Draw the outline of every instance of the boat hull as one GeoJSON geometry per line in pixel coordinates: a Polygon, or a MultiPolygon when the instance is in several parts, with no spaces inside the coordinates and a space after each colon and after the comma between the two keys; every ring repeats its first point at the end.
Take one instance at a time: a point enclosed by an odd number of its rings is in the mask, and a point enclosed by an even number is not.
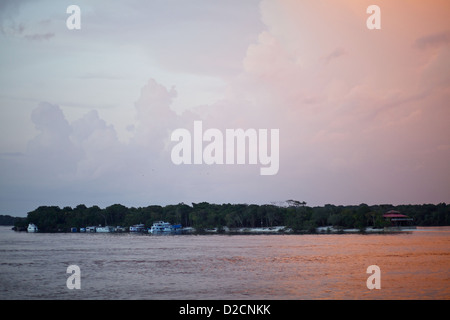
{"type": "Polygon", "coordinates": [[[35,233],[39,231],[38,230],[37,226],[33,224],[29,224],[27,228],[27,232],[31,233],[35,233]]]}

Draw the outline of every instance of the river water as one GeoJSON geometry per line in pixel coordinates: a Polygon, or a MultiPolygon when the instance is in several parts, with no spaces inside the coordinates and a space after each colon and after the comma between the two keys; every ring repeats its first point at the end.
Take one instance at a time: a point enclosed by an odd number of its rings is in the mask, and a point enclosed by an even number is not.
{"type": "Polygon", "coordinates": [[[216,299],[223,300],[270,299],[274,300],[319,299],[450,299],[450,227],[420,228],[413,232],[392,234],[284,235],[185,235],[163,236],[132,234],[59,233],[55,234],[15,232],[8,227],[0,227],[0,299],[114,299],[203,300],[216,299]],[[380,268],[380,289],[368,289],[366,282],[370,275],[366,268],[374,264],[380,268]],[[69,289],[66,283],[71,274],[66,271],[70,265],[77,265],[80,270],[80,289],[69,289]]]}

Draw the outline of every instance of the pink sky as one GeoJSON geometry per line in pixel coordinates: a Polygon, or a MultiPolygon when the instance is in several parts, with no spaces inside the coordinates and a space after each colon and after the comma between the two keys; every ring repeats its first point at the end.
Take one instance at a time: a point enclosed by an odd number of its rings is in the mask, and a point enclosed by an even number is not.
{"type": "MultiPolygon", "coordinates": [[[[250,101],[244,109],[240,103],[230,114],[231,121],[243,119],[267,126],[280,127],[283,147],[281,153],[280,188],[292,197],[308,194],[306,198],[333,203],[379,202],[398,203],[448,201],[450,189],[450,161],[449,90],[449,64],[450,25],[445,13],[450,6],[447,1],[435,1],[432,5],[419,1],[380,1],[382,30],[368,30],[365,26],[369,1],[263,1],[261,5],[262,19],[268,28],[259,35],[258,42],[250,45],[243,61],[244,72],[234,84],[232,92],[235,96],[250,101]]],[[[223,120],[222,108],[219,118],[223,120]]]]}
{"type": "Polygon", "coordinates": [[[387,1],[264,0],[249,2],[244,6],[238,2],[214,3],[196,10],[185,3],[181,7],[164,4],[158,11],[145,1],[131,5],[121,1],[105,9],[80,1],[80,8],[96,19],[85,19],[81,33],[70,33],[60,27],[46,1],[33,22],[24,18],[28,10],[36,15],[28,3],[3,11],[1,41],[8,45],[3,59],[5,72],[1,77],[0,105],[4,123],[0,157],[4,211],[32,210],[38,205],[107,205],[118,203],[131,206],[206,201],[220,203],[264,203],[294,199],[313,205],[333,204],[432,203],[450,202],[450,44],[449,1],[391,0],[387,1]],[[205,128],[280,129],[280,169],[276,176],[259,176],[259,166],[216,165],[176,166],[170,161],[170,133],[177,128],[192,129],[194,120],[202,120],[205,128]],[[381,30],[368,30],[366,8],[374,3],[381,8],[381,30]],[[116,23],[115,11],[129,23],[116,23]],[[23,49],[35,55],[22,60],[23,49]],[[47,40],[39,38],[40,34],[55,34],[47,40]]]}

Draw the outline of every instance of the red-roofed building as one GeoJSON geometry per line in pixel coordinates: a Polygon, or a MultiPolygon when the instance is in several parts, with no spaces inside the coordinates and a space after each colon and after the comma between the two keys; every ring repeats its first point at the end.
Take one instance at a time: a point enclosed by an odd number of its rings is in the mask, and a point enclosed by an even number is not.
{"type": "Polygon", "coordinates": [[[391,210],[387,212],[383,215],[385,219],[391,222],[391,226],[396,227],[412,227],[412,221],[414,220],[406,215],[402,214],[399,211],[391,210]]]}

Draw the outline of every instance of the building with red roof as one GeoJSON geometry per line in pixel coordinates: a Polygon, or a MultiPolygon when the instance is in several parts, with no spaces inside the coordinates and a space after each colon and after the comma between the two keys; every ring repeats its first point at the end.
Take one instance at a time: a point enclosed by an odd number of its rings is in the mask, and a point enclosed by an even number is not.
{"type": "Polygon", "coordinates": [[[390,221],[392,227],[412,227],[412,223],[413,219],[406,215],[402,214],[399,211],[391,210],[387,212],[382,216],[387,220],[390,221]]]}

